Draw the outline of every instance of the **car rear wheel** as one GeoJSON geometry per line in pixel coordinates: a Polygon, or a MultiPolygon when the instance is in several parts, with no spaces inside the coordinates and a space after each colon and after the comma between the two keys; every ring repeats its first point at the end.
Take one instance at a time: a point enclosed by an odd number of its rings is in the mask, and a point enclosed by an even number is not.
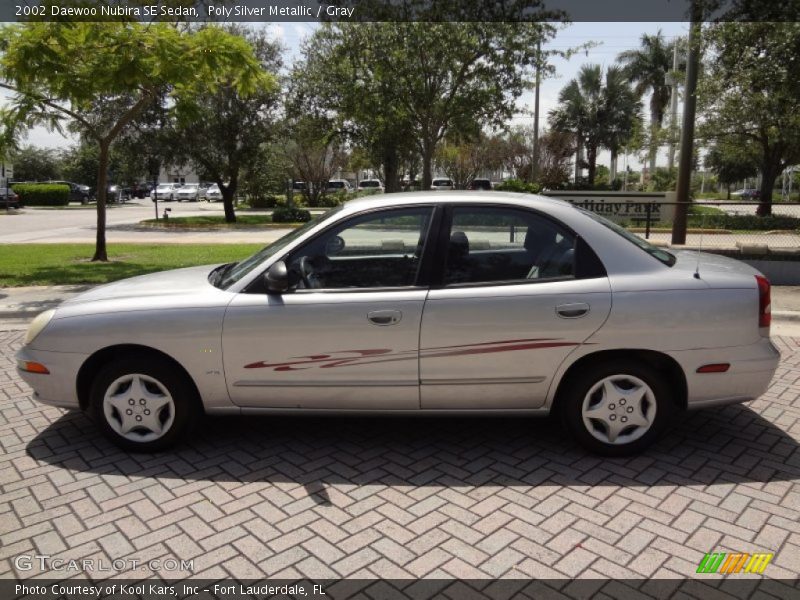
{"type": "Polygon", "coordinates": [[[561,407],[563,419],[567,428],[582,446],[593,452],[608,456],[624,456],[639,453],[656,441],[669,423],[674,413],[674,404],[669,387],[660,373],[645,364],[621,361],[608,361],[591,366],[576,374],[576,382],[568,384],[561,407]]]}
{"type": "Polygon", "coordinates": [[[191,427],[199,413],[194,390],[186,376],[169,366],[160,364],[146,357],[130,357],[109,364],[98,373],[91,388],[91,413],[107,437],[117,445],[127,450],[147,452],[160,450],[176,443],[191,427]]]}

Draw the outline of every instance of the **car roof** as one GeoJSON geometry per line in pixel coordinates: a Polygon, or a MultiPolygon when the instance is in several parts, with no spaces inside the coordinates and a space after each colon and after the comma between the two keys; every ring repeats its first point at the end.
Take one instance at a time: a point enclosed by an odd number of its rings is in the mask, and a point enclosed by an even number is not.
{"type": "Polygon", "coordinates": [[[465,191],[449,191],[432,193],[427,191],[420,192],[408,192],[378,196],[367,196],[346,202],[345,207],[349,210],[357,211],[373,208],[391,207],[395,205],[426,204],[430,203],[445,204],[465,203],[470,204],[490,204],[513,205],[531,208],[546,212],[550,209],[568,209],[575,210],[571,203],[539,195],[510,192],[488,192],[477,195],[473,192],[465,191]]]}

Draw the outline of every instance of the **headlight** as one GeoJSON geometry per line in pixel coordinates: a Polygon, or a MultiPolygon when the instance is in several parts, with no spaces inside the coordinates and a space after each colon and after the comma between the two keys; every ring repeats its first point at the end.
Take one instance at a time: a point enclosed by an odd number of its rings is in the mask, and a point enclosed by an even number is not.
{"type": "Polygon", "coordinates": [[[55,313],[55,309],[51,309],[39,314],[32,322],[28,329],[25,339],[25,345],[30,344],[48,324],[55,313]]]}

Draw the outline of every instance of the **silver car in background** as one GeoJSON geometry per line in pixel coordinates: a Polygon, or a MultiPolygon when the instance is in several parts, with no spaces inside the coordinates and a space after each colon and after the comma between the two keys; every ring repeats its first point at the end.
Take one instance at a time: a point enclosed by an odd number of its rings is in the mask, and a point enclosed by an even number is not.
{"type": "Polygon", "coordinates": [[[350,202],[305,225],[238,263],[166,271],[97,287],[36,318],[17,357],[19,371],[40,402],[89,412],[112,441],[131,450],[159,450],[177,441],[201,414],[326,413],[560,415],[571,434],[589,450],[610,456],[639,452],[656,440],[679,411],[753,400],[766,390],[780,358],[770,339],[770,287],[766,279],[751,267],[726,257],[660,250],[600,217],[557,200],[505,193],[427,192],[376,196],[350,202]]]}

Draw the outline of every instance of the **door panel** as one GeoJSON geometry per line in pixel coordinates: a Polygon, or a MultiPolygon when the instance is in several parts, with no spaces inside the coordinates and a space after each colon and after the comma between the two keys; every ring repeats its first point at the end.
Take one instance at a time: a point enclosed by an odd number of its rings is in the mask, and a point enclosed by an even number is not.
{"type": "Polygon", "coordinates": [[[421,406],[430,409],[517,408],[538,408],[543,405],[554,373],[569,353],[583,342],[603,324],[610,310],[610,288],[607,278],[529,283],[525,284],[432,290],[425,305],[420,345],[421,406]],[[571,305],[589,305],[581,315],[573,315],[584,308],[571,305]],[[567,311],[567,316],[559,315],[557,310],[567,311]]]}
{"type": "Polygon", "coordinates": [[[400,291],[328,292],[300,292],[281,295],[239,294],[229,306],[224,321],[223,342],[225,372],[231,400],[239,406],[266,407],[340,409],[419,409],[418,341],[422,310],[427,289],[400,291]]]}

